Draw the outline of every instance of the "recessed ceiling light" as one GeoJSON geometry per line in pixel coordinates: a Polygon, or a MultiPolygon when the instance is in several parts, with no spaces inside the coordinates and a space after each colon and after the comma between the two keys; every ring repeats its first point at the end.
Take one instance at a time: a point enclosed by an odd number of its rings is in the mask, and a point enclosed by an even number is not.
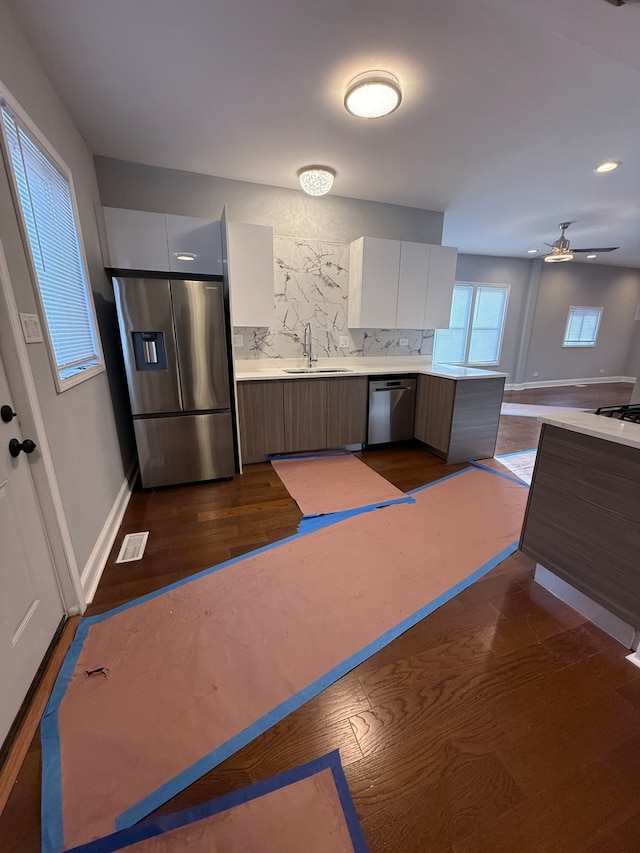
{"type": "Polygon", "coordinates": [[[309,166],[301,169],[298,173],[299,181],[302,188],[307,194],[314,196],[321,196],[327,194],[331,189],[333,185],[335,176],[335,171],[325,166],[309,166]]]}
{"type": "Polygon", "coordinates": [[[398,79],[391,73],[377,70],[361,73],[350,81],[345,94],[344,105],[348,112],[358,117],[367,118],[376,118],[390,114],[398,108],[402,100],[402,93],[398,79]]]}
{"type": "Polygon", "coordinates": [[[598,256],[597,255],[596,253],[590,253],[592,254],[587,254],[586,257],[588,259],[594,259],[598,256]]]}
{"type": "Polygon", "coordinates": [[[529,254],[535,254],[539,251],[537,249],[534,248],[532,249],[527,250],[528,255],[529,254]]]}
{"type": "Polygon", "coordinates": [[[596,167],[594,171],[598,173],[604,173],[612,171],[616,169],[621,165],[620,161],[611,160],[607,160],[602,163],[596,167]]]}
{"type": "Polygon", "coordinates": [[[176,259],[180,261],[192,261],[196,259],[196,255],[192,253],[182,252],[176,252],[175,255],[176,259]]]}

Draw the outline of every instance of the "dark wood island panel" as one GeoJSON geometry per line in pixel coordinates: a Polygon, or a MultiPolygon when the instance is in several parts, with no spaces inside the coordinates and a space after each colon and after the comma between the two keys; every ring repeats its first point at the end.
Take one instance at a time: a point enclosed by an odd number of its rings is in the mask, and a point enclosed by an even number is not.
{"type": "Polygon", "coordinates": [[[640,627],[640,450],[600,438],[546,424],[542,430],[521,538],[520,549],[527,555],[631,626],[640,627]]]}
{"type": "Polygon", "coordinates": [[[418,381],[414,436],[449,463],[492,457],[495,450],[505,378],[500,376],[474,379],[450,379],[428,375],[420,375],[418,381]]]}

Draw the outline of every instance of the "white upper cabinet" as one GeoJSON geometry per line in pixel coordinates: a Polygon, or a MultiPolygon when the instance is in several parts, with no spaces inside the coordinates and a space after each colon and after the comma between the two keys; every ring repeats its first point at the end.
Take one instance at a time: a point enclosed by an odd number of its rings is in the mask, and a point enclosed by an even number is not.
{"type": "Polygon", "coordinates": [[[430,245],[403,241],[400,245],[400,262],[396,319],[395,328],[404,329],[427,328],[422,325],[426,306],[430,255],[432,247],[430,245]]]}
{"type": "Polygon", "coordinates": [[[350,256],[348,326],[352,328],[427,329],[448,327],[458,250],[450,247],[366,237],[350,243],[350,256]]]}
{"type": "Polygon", "coordinates": [[[233,326],[255,326],[268,327],[272,325],[274,320],[274,265],[273,228],[268,226],[228,222],[228,268],[233,326]]]}
{"type": "Polygon", "coordinates": [[[395,328],[400,260],[400,242],[386,239],[363,237],[350,244],[349,290],[348,307],[348,327],[353,328],[395,328]]]}
{"type": "Polygon", "coordinates": [[[223,269],[221,231],[220,222],[185,216],[165,214],[170,267],[171,271],[186,273],[201,273],[215,275],[222,275],[223,269]]]}
{"type": "Polygon", "coordinates": [[[188,273],[212,275],[222,275],[223,269],[220,222],[211,220],[152,212],[105,207],[104,212],[109,257],[105,260],[107,265],[117,269],[188,273]]]}
{"type": "Polygon", "coordinates": [[[432,245],[430,249],[428,282],[425,311],[424,329],[449,328],[451,305],[455,280],[457,260],[457,249],[453,247],[432,245]]]}
{"type": "Polygon", "coordinates": [[[103,207],[108,245],[109,258],[105,259],[108,266],[119,269],[131,269],[169,271],[169,255],[166,232],[165,214],[106,207],[103,207]]]}

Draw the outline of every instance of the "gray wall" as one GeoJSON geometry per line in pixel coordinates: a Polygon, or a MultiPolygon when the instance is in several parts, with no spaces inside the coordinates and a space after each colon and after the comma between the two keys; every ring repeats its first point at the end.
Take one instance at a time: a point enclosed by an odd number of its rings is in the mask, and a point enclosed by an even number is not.
{"type": "Polygon", "coordinates": [[[522,259],[460,254],[457,259],[456,280],[460,282],[471,282],[487,284],[509,284],[510,288],[506,322],[499,365],[489,367],[509,374],[507,382],[518,382],[518,367],[522,334],[525,327],[529,293],[535,269],[529,259],[522,259]]]}
{"type": "Polygon", "coordinates": [[[524,382],[622,376],[629,375],[630,353],[637,327],[634,319],[640,297],[640,270],[586,263],[545,264],[538,261],[543,266],[524,373],[524,382]],[[569,309],[571,305],[600,307],[604,308],[596,345],[592,348],[563,348],[562,343],[569,309]]]}
{"type": "Polygon", "coordinates": [[[342,242],[347,243],[361,236],[371,236],[436,244],[441,244],[444,213],[330,195],[320,198],[314,198],[298,191],[180,171],[148,166],[97,156],[95,160],[102,205],[217,219],[226,203],[230,221],[271,225],[278,236],[342,242]]]}
{"type": "MultiPolygon", "coordinates": [[[[118,359],[111,286],[104,273],[96,223],[95,206],[100,203],[92,156],[25,39],[4,0],[0,0],[0,82],[19,103],[72,170],[92,287],[95,293],[105,352],[113,365],[111,374],[103,373],[61,394],[56,393],[52,369],[44,344],[29,345],[28,350],[77,561],[82,571],[107,518],[123,481],[126,466],[133,457],[133,447],[118,359]],[[118,423],[113,409],[119,413],[118,423]]],[[[5,172],[0,167],[0,239],[7,257],[12,285],[20,311],[36,312],[36,304],[32,283],[5,172]]]]}

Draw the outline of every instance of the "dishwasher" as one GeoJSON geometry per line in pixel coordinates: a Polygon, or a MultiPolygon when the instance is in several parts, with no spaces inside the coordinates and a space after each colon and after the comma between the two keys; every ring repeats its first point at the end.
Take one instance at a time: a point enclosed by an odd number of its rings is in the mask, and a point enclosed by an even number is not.
{"type": "Polygon", "coordinates": [[[371,445],[399,441],[414,438],[415,393],[416,381],[414,377],[394,377],[385,379],[369,380],[369,409],[367,439],[367,444],[371,445]]]}

